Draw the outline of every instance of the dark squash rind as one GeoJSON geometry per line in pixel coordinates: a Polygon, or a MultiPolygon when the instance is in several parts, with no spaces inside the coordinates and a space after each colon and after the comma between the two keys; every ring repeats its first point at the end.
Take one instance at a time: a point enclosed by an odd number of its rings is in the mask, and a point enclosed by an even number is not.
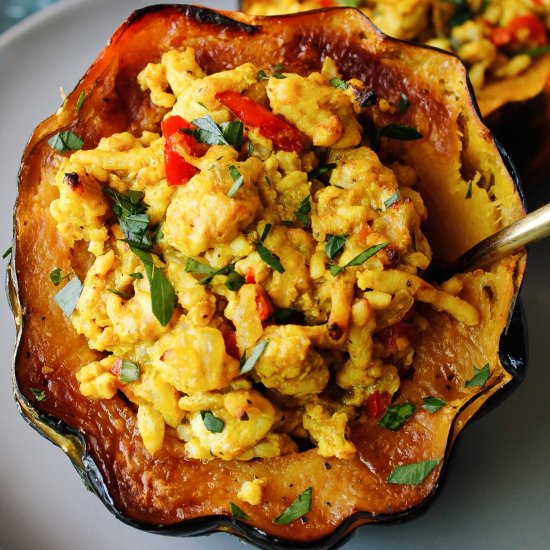
{"type": "MultiPolygon", "coordinates": [[[[465,401],[452,420],[444,448],[443,468],[433,474],[429,488],[411,505],[404,504],[402,509],[388,513],[359,511],[341,520],[339,527],[332,530],[326,528],[310,532],[297,525],[293,532],[270,525],[271,534],[266,534],[266,528],[260,529],[222,514],[210,513],[183,521],[146,519],[143,515],[138,517],[130,515],[121,505],[132,493],[122,495],[121,480],[116,478],[116,473],[109,461],[109,454],[104,455],[97,450],[102,448],[101,434],[87,434],[94,439],[89,441],[67,423],[47,412],[49,407],[57,408],[59,396],[52,391],[53,403],[39,403],[30,397],[29,390],[32,380],[39,380],[40,360],[30,355],[33,343],[29,341],[29,334],[36,339],[38,305],[27,300],[22,311],[18,297],[26,296],[27,288],[18,288],[13,273],[17,273],[17,279],[26,282],[23,265],[31,253],[16,239],[24,229],[24,213],[28,217],[30,213],[20,209],[22,201],[28,207],[24,187],[32,180],[33,160],[36,156],[49,160],[50,153],[45,147],[44,140],[59,129],[78,127],[79,121],[75,120],[74,106],[81,90],[91,81],[103,83],[111,78],[111,92],[116,95],[117,87],[132,81],[126,73],[128,67],[115,56],[114,61],[108,57],[123,42],[126,31],[130,33],[143,21],[162,26],[164,20],[193,26],[197,25],[203,34],[198,37],[211,45],[211,39],[203,33],[219,32],[221,27],[226,35],[219,40],[227,42],[214,52],[204,49],[198,59],[208,66],[216,65],[220,70],[233,53],[233,43],[227,40],[227,34],[234,40],[238,53],[243,54],[238,48],[249,38],[262,35],[262,27],[243,23],[206,9],[183,6],[156,6],[136,12],[115,34],[110,45],[101,55],[68,99],[62,111],[39,126],[29,143],[23,161],[20,179],[22,193],[18,201],[18,214],[15,225],[17,232],[9,278],[9,294],[18,326],[18,344],[15,361],[14,381],[18,403],[22,414],[33,427],[64,449],[71,458],[81,476],[113,513],[122,520],[141,529],[169,534],[193,535],[218,530],[229,531],[262,547],[307,547],[313,543],[316,548],[330,547],[340,542],[360,524],[396,521],[411,517],[425,506],[433,497],[441,483],[442,475],[451,452],[452,443],[460,431],[456,426],[458,418],[467,419],[476,413],[482,404],[502,395],[519,383],[525,359],[522,325],[516,314],[502,342],[514,342],[516,346],[511,356],[504,356],[505,346],[501,346],[501,363],[510,376],[502,374],[491,384],[465,401]]],[[[284,22],[285,27],[294,31],[298,28],[312,34],[312,20],[305,18],[319,16],[330,22],[333,17],[351,26],[364,25],[365,34],[398,57],[401,52],[411,52],[411,47],[386,38],[373,28],[352,10],[331,11],[292,17],[273,21],[284,22]]],[[[99,121],[89,116],[92,108],[98,105],[92,93],[81,111],[91,143],[96,142],[102,134],[127,128],[129,114],[122,109],[103,112],[104,118],[99,121]]],[[[324,40],[321,50],[335,56],[339,61],[353,54],[352,65],[360,54],[352,43],[340,44],[347,34],[332,35],[316,29],[315,40],[324,40]]],[[[134,112],[134,119],[141,114],[148,115],[138,121],[138,125],[157,123],[159,113],[151,112],[143,107],[143,98],[135,94],[127,96],[130,113],[134,112]]],[[[518,271],[517,280],[521,279],[523,260],[521,256],[508,263],[506,269],[518,271]]],[[[306,51],[306,57],[296,61],[302,70],[315,60],[318,65],[319,59],[306,58],[313,53],[306,51]]],[[[481,133],[490,153],[499,156],[489,136],[481,133]]],[[[512,197],[508,216],[518,216],[521,210],[512,197]]],[[[470,243],[456,241],[453,252],[468,247],[470,243]]],[[[508,294],[515,294],[519,285],[508,285],[508,294]]],[[[311,462],[319,459],[318,455],[308,454],[307,459],[311,462]]],[[[359,75],[368,81],[372,76],[372,72],[359,75]]],[[[250,19],[251,23],[265,22],[260,19],[250,19]]],[[[496,163],[500,176],[507,178],[496,163]]],[[[490,224],[481,231],[491,232],[490,224]]],[[[235,15],[239,19],[246,20],[245,16],[235,15]]],[[[468,102],[473,113],[471,96],[468,102]]],[[[98,407],[99,412],[109,410],[98,407]]],[[[37,203],[42,199],[32,197],[37,203]]],[[[132,509],[136,512],[135,502],[132,509]]]]}

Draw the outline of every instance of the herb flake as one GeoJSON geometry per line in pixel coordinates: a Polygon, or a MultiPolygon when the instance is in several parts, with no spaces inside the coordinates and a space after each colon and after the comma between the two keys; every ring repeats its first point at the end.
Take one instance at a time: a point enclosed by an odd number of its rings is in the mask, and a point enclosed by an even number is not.
{"type": "Polygon", "coordinates": [[[390,124],[388,125],[377,129],[372,143],[372,149],[375,151],[379,151],[381,139],[383,137],[404,141],[417,140],[425,137],[420,132],[413,127],[395,124],[390,124]]]}
{"type": "Polygon", "coordinates": [[[243,176],[236,167],[232,165],[228,169],[234,183],[227,192],[227,196],[231,198],[234,196],[244,183],[244,178],[243,176]]]}
{"type": "Polygon", "coordinates": [[[244,124],[240,121],[232,121],[223,123],[218,126],[209,114],[205,116],[194,120],[191,123],[196,127],[192,130],[184,130],[184,133],[191,135],[199,142],[211,145],[229,145],[238,147],[242,144],[244,124]]]}
{"type": "Polygon", "coordinates": [[[119,296],[127,300],[132,298],[132,295],[123,291],[118,290],[113,288],[108,288],[107,291],[119,296]]]}
{"type": "Polygon", "coordinates": [[[408,96],[403,93],[400,93],[400,96],[398,102],[398,108],[401,113],[404,114],[407,112],[410,106],[410,101],[408,97],[408,96]]]}
{"type": "Polygon", "coordinates": [[[309,487],[297,496],[295,500],[290,505],[283,513],[273,520],[273,523],[281,525],[287,525],[298,519],[308,513],[311,509],[312,491],[312,487],[309,487]]]}
{"type": "Polygon", "coordinates": [[[54,296],[54,300],[62,310],[67,317],[70,317],[76,307],[79,298],[82,291],[82,284],[77,276],[75,276],[54,296]]]}
{"type": "Polygon", "coordinates": [[[295,324],[299,325],[305,323],[305,317],[302,311],[289,308],[282,308],[275,311],[272,316],[273,321],[278,325],[285,324],[295,324]]]}
{"type": "Polygon", "coordinates": [[[140,369],[138,365],[128,360],[123,360],[122,363],[120,373],[120,379],[122,383],[128,383],[133,382],[138,380],[140,376],[140,369]]]}
{"type": "Polygon", "coordinates": [[[84,144],[84,140],[79,136],[75,133],[71,131],[63,131],[56,134],[49,138],[47,142],[50,147],[58,152],[63,153],[70,151],[76,150],[80,150],[84,144]]]}
{"type": "Polygon", "coordinates": [[[384,201],[384,205],[386,209],[390,208],[391,206],[400,200],[401,196],[398,190],[396,192],[392,194],[389,198],[384,201]]]}
{"type": "Polygon", "coordinates": [[[385,242],[377,245],[372,246],[362,252],[343,266],[331,265],[329,267],[331,274],[334,276],[338,275],[341,272],[348,267],[357,266],[361,265],[389,244],[389,242],[385,242]]]}
{"type": "Polygon", "coordinates": [[[36,398],[36,400],[40,402],[45,400],[46,398],[44,390],[40,390],[36,388],[31,388],[30,386],[29,390],[32,395],[36,398]]]}
{"type": "Polygon", "coordinates": [[[356,8],[360,6],[361,4],[361,0],[336,0],[337,4],[341,6],[348,7],[352,7],[356,8]]]}
{"type": "Polygon", "coordinates": [[[146,213],[147,205],[141,201],[144,193],[136,191],[129,191],[126,195],[108,187],[103,187],[103,193],[113,201],[113,211],[118,219],[126,241],[132,246],[148,251],[152,249],[153,245],[148,229],[149,217],[146,213]]]}
{"type": "Polygon", "coordinates": [[[387,478],[388,483],[404,485],[411,485],[415,486],[420,484],[441,461],[440,459],[436,460],[430,460],[407,464],[394,468],[387,478]]]}
{"type": "Polygon", "coordinates": [[[472,195],[473,182],[469,180],[467,190],[465,197],[467,199],[471,199],[472,195]]]}
{"type": "Polygon", "coordinates": [[[337,77],[334,77],[329,80],[331,86],[332,86],[338,89],[345,90],[349,87],[347,83],[343,80],[337,77]]]}
{"type": "Polygon", "coordinates": [[[296,217],[305,227],[309,227],[310,223],[310,215],[312,207],[311,206],[311,195],[307,195],[300,203],[294,213],[296,217]]]}
{"type": "Polygon", "coordinates": [[[483,366],[483,367],[479,369],[474,366],[474,371],[475,373],[473,377],[464,384],[466,388],[476,387],[480,387],[484,386],[490,377],[489,362],[483,366]]]}
{"type": "Polygon", "coordinates": [[[415,406],[410,403],[404,403],[387,407],[384,415],[378,423],[379,426],[393,431],[399,430],[409,419],[415,411],[415,406]]]}
{"type": "Polygon", "coordinates": [[[245,278],[241,274],[234,270],[228,273],[227,278],[225,282],[225,286],[232,291],[238,291],[245,283],[245,278]]]}
{"type": "Polygon", "coordinates": [[[433,413],[437,412],[441,408],[448,404],[441,399],[434,397],[428,396],[422,398],[424,404],[422,408],[428,412],[433,413]]]}
{"type": "Polygon", "coordinates": [[[50,272],[49,277],[54,286],[58,286],[62,281],[69,278],[72,274],[73,273],[68,273],[64,275],[61,269],[62,268],[57,268],[50,272]]]}
{"type": "Polygon", "coordinates": [[[86,98],[86,91],[84,90],[82,90],[77,100],[77,102],[75,106],[75,113],[79,113],[86,98]]]}
{"type": "Polygon", "coordinates": [[[342,251],[345,246],[348,236],[346,235],[327,235],[325,247],[325,251],[327,255],[330,259],[334,259],[337,254],[342,251]]]}
{"type": "Polygon", "coordinates": [[[210,411],[206,410],[201,410],[200,414],[204,424],[205,428],[212,433],[221,433],[225,426],[225,422],[221,419],[217,417],[210,411]]]}
{"type": "Polygon", "coordinates": [[[246,357],[246,352],[241,359],[240,371],[239,374],[241,375],[250,372],[254,367],[256,363],[264,352],[269,343],[269,340],[263,340],[256,345],[252,350],[247,360],[246,357]]]}
{"type": "Polygon", "coordinates": [[[174,288],[161,269],[154,264],[154,258],[153,254],[131,245],[132,252],[138,256],[143,264],[150,287],[152,311],[155,316],[162,326],[166,326],[171,320],[174,310],[176,299],[176,294],[174,288]]]}
{"type": "Polygon", "coordinates": [[[3,259],[5,259],[12,255],[12,248],[11,246],[3,253],[2,258],[3,259]]]}
{"type": "Polygon", "coordinates": [[[265,247],[261,242],[256,242],[256,250],[263,261],[268,265],[275,270],[280,273],[284,273],[285,270],[281,263],[279,258],[265,247]]]}
{"type": "Polygon", "coordinates": [[[234,503],[230,501],[230,511],[232,516],[238,519],[248,520],[251,518],[234,503]]]}
{"type": "Polygon", "coordinates": [[[319,179],[320,176],[336,168],[337,164],[335,163],[327,163],[319,165],[315,168],[307,173],[308,180],[315,179],[319,179]]]}

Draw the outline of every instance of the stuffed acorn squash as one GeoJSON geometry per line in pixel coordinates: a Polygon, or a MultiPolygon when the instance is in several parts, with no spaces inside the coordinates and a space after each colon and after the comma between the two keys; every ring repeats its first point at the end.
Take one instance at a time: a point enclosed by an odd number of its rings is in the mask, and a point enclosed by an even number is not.
{"type": "Polygon", "coordinates": [[[487,129],[482,125],[466,83],[464,68],[455,57],[385,37],[357,10],[336,10],[279,18],[261,18],[178,5],[150,7],[135,13],[120,28],[56,114],[37,127],[23,156],[16,209],[14,250],[9,287],[19,332],[15,368],[16,396],[26,419],[67,452],[87,482],[119,518],[146,529],[194,534],[223,528],[260,545],[312,543],[315,547],[332,546],[359,524],[405,518],[426,503],[435,492],[456,436],[482,406],[511,387],[523,358],[521,325],[512,310],[523,274],[524,254],[512,256],[483,271],[461,274],[438,286],[421,279],[433,256],[450,261],[484,237],[524,215],[515,183],[487,129]],[[516,328],[512,361],[507,360],[509,336],[500,341],[512,317],[516,328]]]}

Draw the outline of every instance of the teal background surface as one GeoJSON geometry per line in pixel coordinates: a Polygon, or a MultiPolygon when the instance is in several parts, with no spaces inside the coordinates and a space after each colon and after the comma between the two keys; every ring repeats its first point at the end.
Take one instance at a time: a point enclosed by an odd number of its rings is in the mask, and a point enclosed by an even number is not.
{"type": "Polygon", "coordinates": [[[57,1],[58,0],[0,0],[0,32],[3,32],[29,15],[57,1]]]}

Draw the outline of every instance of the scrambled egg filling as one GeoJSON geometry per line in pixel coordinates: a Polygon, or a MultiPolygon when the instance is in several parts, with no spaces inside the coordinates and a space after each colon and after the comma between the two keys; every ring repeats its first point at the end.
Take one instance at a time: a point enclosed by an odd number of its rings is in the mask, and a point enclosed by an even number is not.
{"type": "MultiPolygon", "coordinates": [[[[431,253],[420,227],[426,213],[412,167],[383,165],[364,134],[353,90],[362,88],[358,81],[343,82],[333,62],[327,58],[322,71],[305,76],[287,73],[270,74],[250,64],[207,76],[196,63],[193,50],[167,52],[159,63],[146,66],[137,79],[155,104],[168,110],[159,133],[121,133],[101,140],[96,149],[77,151],[62,160],[55,183],[60,192],[49,208],[62,238],[71,246],[83,240],[95,257],[70,320],[78,333],[86,337],[91,348],[104,352],[105,358],[83,366],[76,375],[82,394],[97,399],[111,399],[120,391],[137,409],[137,426],[148,452],[159,453],[168,434],[181,440],[189,457],[197,459],[248,460],[289,454],[314,445],[323,456],[347,459],[357,451],[349,437],[351,424],[362,415],[372,396],[386,396],[388,403],[414,360],[414,337],[426,324],[414,305],[423,301],[469,325],[478,323],[477,309],[460,298],[460,280],[439,290],[417,276],[430,263],[431,253]]],[[[264,479],[244,483],[238,497],[251,504],[260,504],[264,479]]]]}
{"type": "MultiPolygon", "coordinates": [[[[413,40],[456,53],[465,63],[469,70],[470,79],[476,90],[481,90],[487,82],[519,75],[529,67],[537,55],[548,52],[547,44],[550,27],[550,2],[546,0],[465,0],[461,1],[441,0],[361,0],[352,4],[360,8],[382,31],[391,36],[406,40],[413,40]]],[[[256,15],[274,15],[335,6],[353,5],[339,0],[255,0],[250,3],[249,12],[256,15]]]]}

